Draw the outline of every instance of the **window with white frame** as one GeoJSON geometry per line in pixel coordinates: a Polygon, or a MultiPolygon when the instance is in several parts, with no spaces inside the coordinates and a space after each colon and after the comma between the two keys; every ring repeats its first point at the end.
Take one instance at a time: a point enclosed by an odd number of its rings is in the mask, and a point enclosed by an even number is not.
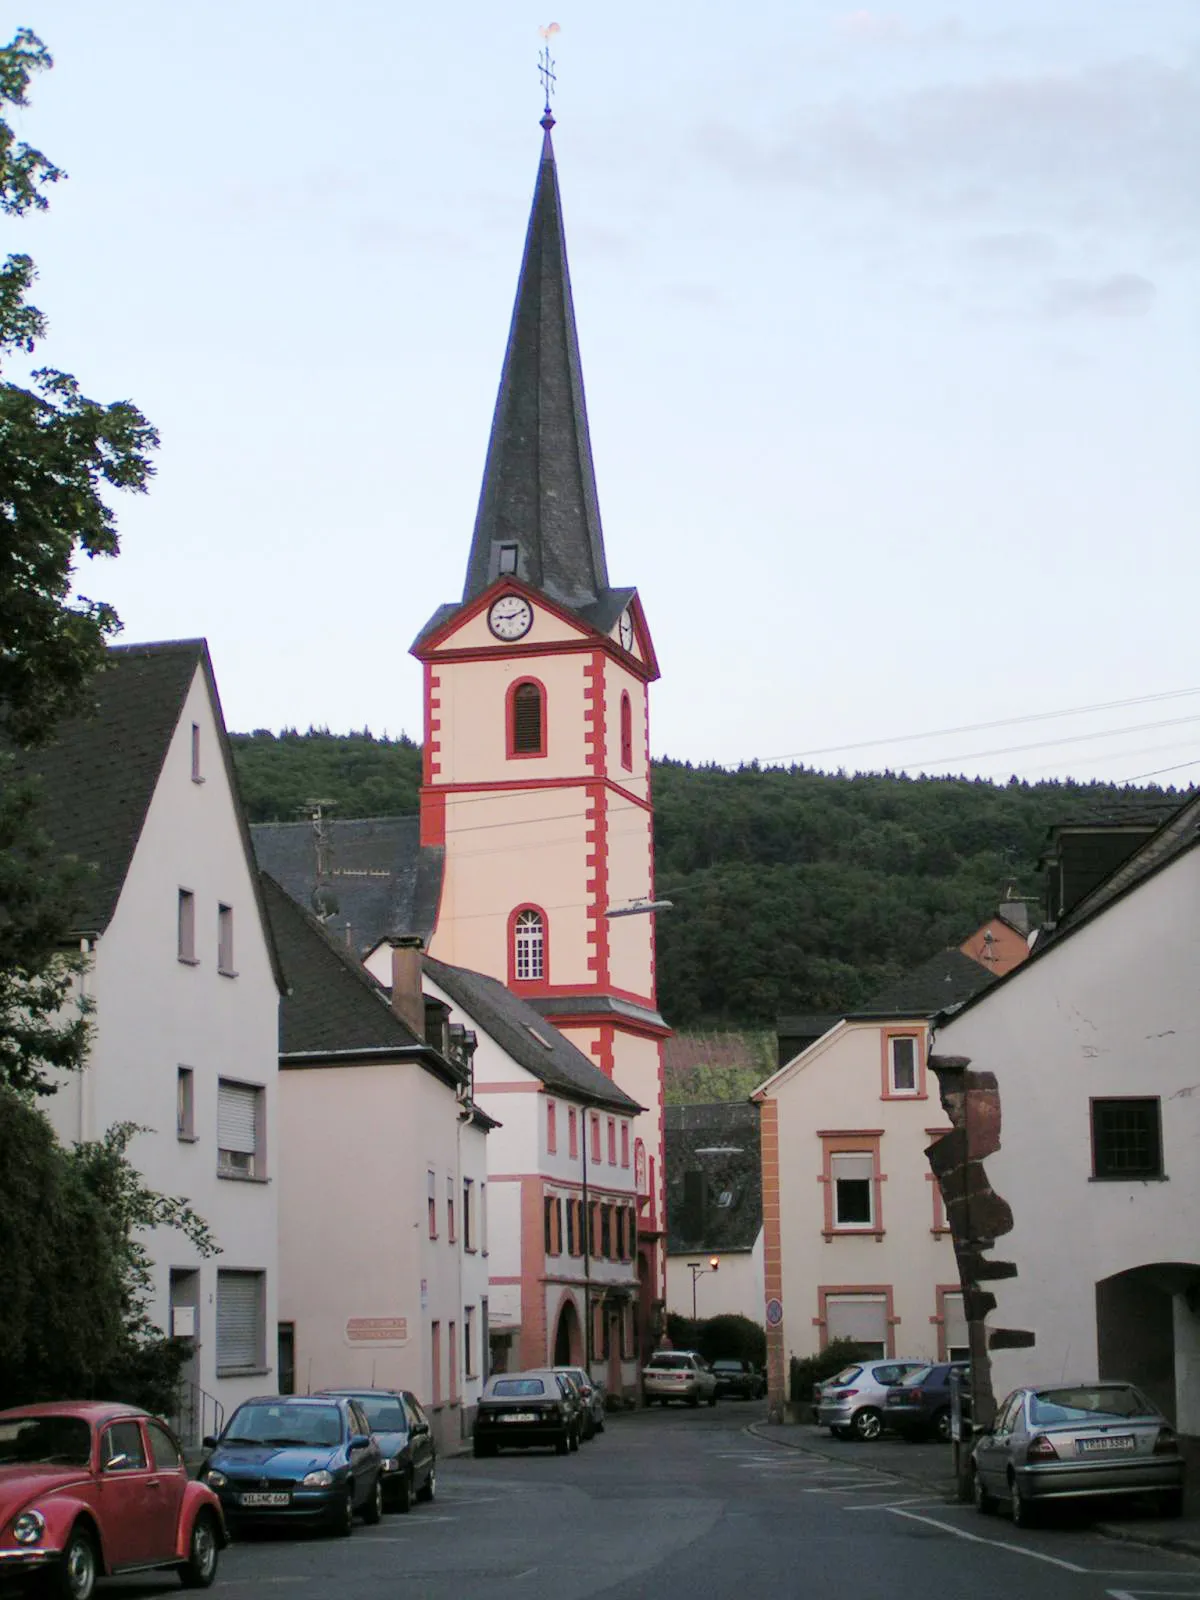
{"type": "Polygon", "coordinates": [[[218,1085],[218,1176],[246,1179],[265,1177],[264,1124],[264,1092],[263,1087],[221,1079],[218,1085]]]}
{"type": "Polygon", "coordinates": [[[265,1273],[260,1271],[217,1270],[216,1361],[218,1374],[260,1371],[265,1368],[265,1273]]]}
{"type": "Polygon", "coordinates": [[[945,1359],[951,1361],[970,1359],[969,1333],[965,1310],[964,1297],[961,1292],[946,1291],[941,1294],[942,1342],[945,1359]]]}
{"type": "Polygon", "coordinates": [[[899,1096],[919,1093],[920,1086],[919,1063],[919,1038],[915,1035],[889,1035],[889,1084],[891,1094],[899,1096]]]}
{"type": "Polygon", "coordinates": [[[886,1296],[873,1294],[826,1295],[824,1305],[825,1335],[827,1344],[839,1339],[850,1339],[861,1347],[865,1358],[884,1358],[888,1353],[888,1309],[886,1296]]]}
{"type": "Polygon", "coordinates": [[[543,978],[545,967],[545,930],[542,917],[536,910],[528,909],[518,913],[514,928],[513,968],[515,977],[518,981],[535,981],[543,978]]]}
{"type": "Polygon", "coordinates": [[[833,1223],[837,1229],[873,1229],[875,1225],[874,1191],[875,1187],[874,1157],[868,1152],[834,1153],[830,1157],[830,1175],[833,1191],[833,1223]]]}

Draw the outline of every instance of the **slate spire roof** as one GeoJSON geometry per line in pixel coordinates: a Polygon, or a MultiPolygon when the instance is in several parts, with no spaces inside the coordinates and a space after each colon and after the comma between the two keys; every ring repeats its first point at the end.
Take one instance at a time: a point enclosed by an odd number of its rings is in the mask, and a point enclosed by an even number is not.
{"type": "Polygon", "coordinates": [[[594,605],[609,588],[569,275],[558,180],[550,129],[552,119],[547,119],[507,348],[496,405],[463,596],[464,604],[480,594],[500,575],[500,545],[517,545],[517,577],[572,610],[594,605]]]}

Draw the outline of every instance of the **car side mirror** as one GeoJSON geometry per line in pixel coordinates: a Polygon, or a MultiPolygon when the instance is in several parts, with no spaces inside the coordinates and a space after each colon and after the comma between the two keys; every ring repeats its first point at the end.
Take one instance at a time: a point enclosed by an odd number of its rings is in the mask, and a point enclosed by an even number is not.
{"type": "Polygon", "coordinates": [[[357,1433],[350,1436],[349,1447],[352,1450],[365,1448],[369,1446],[371,1442],[371,1436],[357,1433]]]}
{"type": "Polygon", "coordinates": [[[205,1449],[211,1450],[216,1448],[218,1442],[215,1436],[207,1435],[202,1439],[202,1444],[205,1449]]]}

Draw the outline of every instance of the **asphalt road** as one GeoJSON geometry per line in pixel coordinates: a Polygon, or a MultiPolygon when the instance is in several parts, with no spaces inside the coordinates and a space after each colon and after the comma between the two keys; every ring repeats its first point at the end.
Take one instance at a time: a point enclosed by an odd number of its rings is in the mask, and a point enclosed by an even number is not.
{"type": "MultiPolygon", "coordinates": [[[[466,1456],[441,1463],[438,1500],[370,1529],[358,1525],[351,1539],[271,1537],[236,1545],[224,1554],[217,1590],[222,1600],[260,1600],[276,1595],[304,1600],[577,1600],[602,1595],[611,1600],[745,1600],[751,1595],[803,1596],[805,1600],[1149,1600],[1155,1596],[1200,1598],[1200,1560],[1104,1540],[1077,1515],[1031,1531],[1016,1531],[1005,1518],[986,1518],[856,1459],[852,1446],[835,1459],[769,1443],[744,1431],[762,1408],[731,1402],[711,1410],[659,1409],[618,1417],[577,1455],[513,1454],[478,1462],[466,1456]]],[[[178,1592],[174,1578],[159,1575],[102,1586],[110,1600],[178,1592]]]]}

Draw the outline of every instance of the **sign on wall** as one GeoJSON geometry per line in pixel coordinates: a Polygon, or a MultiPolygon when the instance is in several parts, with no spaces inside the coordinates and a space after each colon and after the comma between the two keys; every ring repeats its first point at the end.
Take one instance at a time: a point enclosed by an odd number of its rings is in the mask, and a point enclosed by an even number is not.
{"type": "Polygon", "coordinates": [[[348,1319],[345,1326],[345,1340],[351,1344],[368,1343],[374,1345],[404,1345],[408,1339],[407,1319],[403,1317],[361,1317],[348,1319]]]}

